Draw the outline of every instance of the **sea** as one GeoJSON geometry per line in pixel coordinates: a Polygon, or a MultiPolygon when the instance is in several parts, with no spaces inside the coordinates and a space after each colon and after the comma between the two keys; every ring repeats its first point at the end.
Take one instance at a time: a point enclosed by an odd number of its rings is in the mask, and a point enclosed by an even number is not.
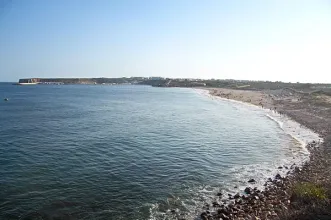
{"type": "Polygon", "coordinates": [[[304,145],[309,141],[318,138],[314,133],[287,118],[272,111],[241,103],[217,98],[209,95],[207,91],[189,88],[157,88],[148,86],[128,85],[46,85],[16,86],[8,83],[0,83],[0,219],[40,219],[101,220],[198,219],[204,205],[218,200],[217,193],[242,193],[251,178],[257,180],[253,186],[262,187],[266,179],[278,173],[284,174],[293,163],[300,164],[308,159],[309,153],[304,145]]]}

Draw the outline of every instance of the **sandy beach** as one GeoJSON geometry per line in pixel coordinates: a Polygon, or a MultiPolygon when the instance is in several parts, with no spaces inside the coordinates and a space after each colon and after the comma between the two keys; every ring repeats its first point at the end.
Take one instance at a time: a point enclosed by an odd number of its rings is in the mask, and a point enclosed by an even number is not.
{"type": "Polygon", "coordinates": [[[212,89],[208,89],[211,95],[218,96],[223,98],[245,102],[255,105],[267,108],[271,108],[273,107],[273,103],[271,98],[269,94],[264,93],[260,91],[254,91],[238,90],[234,90],[222,88],[214,88],[212,89]]]}

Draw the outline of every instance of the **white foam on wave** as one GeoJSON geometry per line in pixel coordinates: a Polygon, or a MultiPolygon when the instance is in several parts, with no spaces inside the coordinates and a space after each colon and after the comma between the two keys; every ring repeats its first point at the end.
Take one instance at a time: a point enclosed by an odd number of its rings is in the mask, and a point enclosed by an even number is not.
{"type": "MultiPolygon", "coordinates": [[[[253,164],[241,166],[236,166],[229,169],[232,176],[228,181],[220,183],[222,186],[222,192],[225,196],[229,193],[234,194],[238,192],[243,192],[247,185],[247,180],[253,178],[257,181],[253,186],[264,190],[264,183],[269,177],[273,177],[278,174],[285,176],[293,164],[300,167],[307,161],[309,160],[309,152],[306,146],[309,142],[316,141],[323,142],[319,135],[311,130],[292,120],[288,117],[270,109],[265,109],[250,103],[243,102],[211,95],[209,90],[201,89],[194,89],[195,92],[201,95],[206,96],[212,99],[229,102],[263,112],[267,118],[276,122],[279,128],[283,130],[284,133],[290,136],[295,140],[292,146],[290,146],[292,154],[285,158],[258,164],[253,164]],[[237,184],[235,189],[233,183],[237,184]],[[284,168],[279,169],[280,166],[284,168]],[[289,169],[285,169],[287,166],[289,169]]],[[[198,219],[197,217],[203,210],[203,205],[217,200],[216,195],[220,190],[220,186],[211,186],[205,185],[193,189],[191,188],[188,193],[194,193],[194,198],[181,199],[181,205],[185,210],[189,210],[189,212],[185,212],[185,218],[192,219],[198,219]]],[[[166,213],[158,211],[158,205],[154,204],[150,210],[151,215],[150,219],[178,219],[178,216],[172,214],[170,208],[166,213]]]]}
{"type": "MultiPolygon", "coordinates": [[[[272,165],[270,164],[253,164],[246,166],[241,166],[232,168],[235,175],[238,176],[238,181],[243,180],[247,180],[247,178],[253,178],[258,181],[256,186],[259,188],[263,188],[263,185],[267,178],[274,176],[279,173],[279,174],[284,175],[290,170],[286,169],[278,169],[279,166],[284,167],[290,167],[294,164],[299,167],[309,160],[309,156],[310,154],[307,148],[307,144],[313,141],[316,141],[322,144],[323,140],[318,134],[311,130],[303,126],[285,115],[282,115],[277,112],[273,110],[267,109],[248,103],[240,101],[224,98],[218,96],[214,96],[210,94],[209,90],[199,89],[195,89],[194,91],[201,95],[207,96],[217,100],[229,102],[254,109],[263,112],[267,118],[274,121],[278,124],[279,128],[286,134],[292,137],[299,145],[294,144],[290,146],[292,151],[292,155],[286,158],[276,161],[272,161],[272,165]]],[[[232,189],[231,192],[235,192],[232,189]]]]}
{"type": "Polygon", "coordinates": [[[279,113],[273,110],[267,109],[248,103],[240,101],[224,98],[218,96],[214,96],[210,94],[209,90],[199,89],[195,89],[194,91],[202,95],[210,97],[213,99],[229,102],[240,105],[255,109],[264,113],[266,117],[274,121],[278,124],[279,128],[283,130],[284,133],[290,136],[298,143],[300,147],[298,150],[297,145],[290,146],[292,151],[292,155],[279,161],[273,161],[273,166],[267,166],[267,164],[254,164],[246,166],[242,166],[234,168],[233,173],[238,173],[238,180],[242,179],[247,180],[247,176],[258,180],[258,185],[261,189],[264,183],[267,178],[275,175],[278,173],[285,176],[289,169],[278,169],[279,166],[286,167],[290,167],[294,164],[297,166],[302,166],[305,162],[309,160],[309,151],[307,148],[307,144],[313,141],[316,141],[322,144],[323,140],[318,134],[286,116],[279,113]]]}
{"type": "Polygon", "coordinates": [[[276,121],[279,125],[279,126],[285,133],[289,135],[300,143],[303,149],[304,150],[309,153],[307,148],[306,147],[309,142],[316,141],[323,142],[323,139],[316,133],[311,130],[292,120],[288,117],[286,115],[282,115],[274,111],[266,109],[266,116],[272,120],[276,121]]]}
{"type": "Polygon", "coordinates": [[[210,97],[214,99],[235,103],[249,107],[252,107],[260,110],[265,112],[266,117],[278,123],[279,127],[287,134],[299,142],[300,142],[304,150],[308,151],[306,147],[306,146],[309,142],[316,141],[323,142],[323,140],[318,134],[286,116],[287,115],[282,115],[277,112],[273,110],[263,108],[250,103],[240,101],[231,99],[224,98],[217,96],[211,95],[209,91],[210,90],[200,89],[194,89],[195,92],[202,95],[210,97]]]}

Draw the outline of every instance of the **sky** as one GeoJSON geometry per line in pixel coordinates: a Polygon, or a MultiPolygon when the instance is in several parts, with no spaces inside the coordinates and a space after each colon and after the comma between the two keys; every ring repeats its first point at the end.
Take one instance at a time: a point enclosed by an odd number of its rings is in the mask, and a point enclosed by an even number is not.
{"type": "Polygon", "coordinates": [[[110,77],[155,76],[181,78],[205,78],[263,80],[293,82],[310,82],[331,83],[331,0],[180,0],[48,0],[0,0],[0,81],[16,81],[20,78],[43,77],[110,77]]]}

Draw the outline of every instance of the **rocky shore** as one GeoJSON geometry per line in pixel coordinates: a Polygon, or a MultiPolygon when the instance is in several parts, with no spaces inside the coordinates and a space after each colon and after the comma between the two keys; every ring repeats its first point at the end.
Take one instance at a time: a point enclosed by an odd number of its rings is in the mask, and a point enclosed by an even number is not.
{"type": "Polygon", "coordinates": [[[324,138],[324,143],[320,144],[318,139],[308,144],[307,148],[310,152],[310,160],[300,167],[294,164],[290,167],[279,167],[279,169],[288,169],[286,177],[278,174],[275,177],[267,179],[264,185],[265,189],[261,190],[254,187],[255,179],[247,180],[247,186],[242,193],[224,195],[221,193],[215,194],[215,201],[211,204],[205,204],[204,209],[200,216],[202,220],[213,219],[221,219],[225,220],[236,219],[240,220],[261,219],[292,219],[331,219],[331,157],[330,150],[331,146],[330,129],[330,115],[331,103],[329,97],[323,97],[323,101],[316,102],[316,97],[307,97],[307,94],[296,94],[286,91],[253,91],[222,89],[209,89],[210,94],[216,96],[229,99],[246,102],[266,108],[272,109],[286,115],[310,129],[319,134],[324,138]]]}

